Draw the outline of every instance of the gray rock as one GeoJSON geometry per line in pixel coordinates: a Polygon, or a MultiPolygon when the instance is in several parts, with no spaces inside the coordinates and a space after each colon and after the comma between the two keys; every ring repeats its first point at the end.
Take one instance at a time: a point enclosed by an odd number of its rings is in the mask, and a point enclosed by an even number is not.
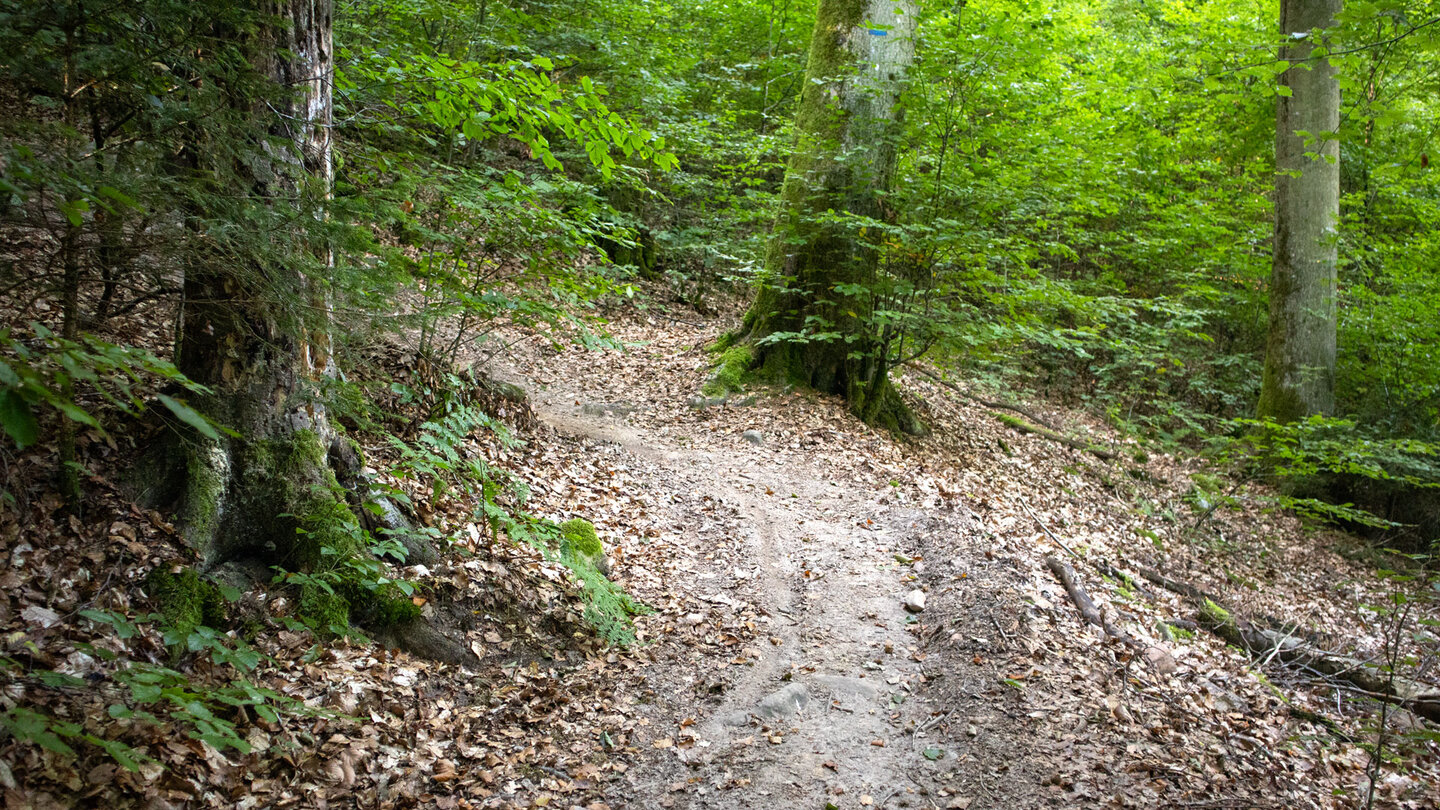
{"type": "Polygon", "coordinates": [[[587,415],[600,416],[610,415],[623,417],[635,411],[638,406],[622,403],[587,403],[582,406],[582,412],[587,415]]]}
{"type": "Polygon", "coordinates": [[[926,594],[921,589],[914,589],[906,597],[904,601],[904,609],[912,613],[918,613],[924,611],[926,604],[926,594]]]}
{"type": "Polygon", "coordinates": [[[688,406],[693,409],[697,410],[724,405],[727,401],[727,397],[705,397],[693,397],[688,402],[688,406]]]}
{"type": "Polygon", "coordinates": [[[758,716],[769,719],[778,719],[789,716],[803,709],[808,704],[808,692],[803,684],[791,683],[761,700],[757,705],[754,712],[758,716]]]}
{"type": "Polygon", "coordinates": [[[756,430],[748,430],[742,433],[742,439],[756,446],[762,445],[764,441],[764,437],[762,433],[756,430]]]}
{"type": "Polygon", "coordinates": [[[724,716],[721,721],[725,725],[729,727],[743,727],[749,724],[750,721],[749,714],[743,711],[734,711],[724,716]]]}
{"type": "Polygon", "coordinates": [[[714,407],[747,407],[755,405],[758,401],[758,397],[754,395],[749,395],[742,398],[727,396],[712,397],[698,396],[690,398],[687,403],[691,409],[698,410],[714,407]]]}

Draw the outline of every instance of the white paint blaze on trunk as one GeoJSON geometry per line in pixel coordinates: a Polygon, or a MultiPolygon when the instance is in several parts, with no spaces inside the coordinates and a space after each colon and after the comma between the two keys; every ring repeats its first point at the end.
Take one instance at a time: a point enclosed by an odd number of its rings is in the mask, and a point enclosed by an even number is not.
{"type": "Polygon", "coordinates": [[[1269,331],[1259,414],[1286,423],[1314,414],[1328,414],[1333,410],[1337,320],[1336,279],[1339,202],[1339,145],[1334,134],[1339,128],[1340,91],[1334,66],[1314,52],[1325,44],[1316,31],[1333,25],[1342,0],[1282,0],[1280,58],[1293,65],[1280,79],[1291,95],[1277,98],[1275,228],[1269,331]]]}

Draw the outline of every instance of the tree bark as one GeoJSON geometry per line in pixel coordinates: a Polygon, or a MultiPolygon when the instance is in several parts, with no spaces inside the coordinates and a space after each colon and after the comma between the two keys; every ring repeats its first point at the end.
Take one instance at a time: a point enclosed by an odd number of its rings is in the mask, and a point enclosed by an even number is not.
{"type": "MultiPolygon", "coordinates": [[[[197,258],[185,270],[177,365],[188,377],[213,389],[199,409],[236,434],[214,442],[194,434],[156,453],[172,463],[155,484],[161,499],[174,500],[187,537],[207,568],[250,555],[297,570],[314,563],[325,534],[310,532],[308,549],[299,530],[316,511],[332,513],[337,481],[325,461],[333,434],[313,384],[332,369],[324,304],[300,266],[330,263],[328,248],[311,240],[310,256],[287,255],[280,239],[274,255],[247,261],[219,255],[197,258]]],[[[330,140],[333,68],[331,0],[281,0],[267,5],[257,33],[245,35],[254,68],[280,90],[272,99],[236,98],[267,138],[255,144],[245,191],[258,206],[291,218],[319,216],[330,190],[333,167],[330,140]]],[[[202,175],[208,171],[202,145],[194,143],[188,169],[202,175]]]]}
{"type": "Polygon", "coordinates": [[[1282,0],[1280,23],[1282,42],[1279,57],[1293,65],[1281,77],[1276,119],[1275,229],[1267,349],[1257,415],[1284,423],[1333,411],[1337,322],[1337,225],[1339,213],[1339,145],[1335,134],[1339,127],[1340,92],[1335,69],[1328,59],[1314,53],[1325,45],[1315,32],[1333,25],[1342,0],[1282,0]]]}
{"type": "Polygon", "coordinates": [[[845,396],[856,414],[869,422],[912,433],[923,432],[923,427],[899,398],[888,378],[890,334],[876,334],[865,299],[837,289],[837,285],[872,283],[877,275],[877,235],[863,236],[852,225],[825,221],[827,213],[838,211],[886,222],[895,219],[883,200],[892,182],[896,159],[895,141],[901,118],[898,101],[908,67],[913,63],[917,5],[913,0],[822,0],[819,5],[796,122],[797,138],[782,192],[783,203],[765,260],[767,283],[746,315],[742,338],[757,346],[755,362],[767,375],[845,396]],[[804,339],[756,343],[775,333],[802,333],[804,339]]]}

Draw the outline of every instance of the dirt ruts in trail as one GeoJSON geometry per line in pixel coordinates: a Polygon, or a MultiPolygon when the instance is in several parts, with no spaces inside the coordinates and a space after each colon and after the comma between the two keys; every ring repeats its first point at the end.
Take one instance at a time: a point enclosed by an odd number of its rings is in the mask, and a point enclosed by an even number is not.
{"type": "Polygon", "coordinates": [[[930,643],[934,638],[995,639],[997,603],[963,614],[950,614],[948,604],[932,602],[919,614],[906,611],[905,597],[928,582],[985,561],[964,513],[891,508],[884,491],[828,459],[823,445],[800,457],[741,440],[722,447],[687,447],[662,423],[627,419],[625,414],[583,403],[584,367],[578,365],[544,391],[532,386],[537,415],[558,432],[613,444],[651,470],[650,480],[677,493],[703,493],[728,507],[739,555],[708,555],[704,546],[692,549],[701,566],[694,580],[679,584],[710,601],[746,600],[767,623],[734,659],[687,657],[662,637],[648,675],[658,697],[647,713],[650,734],[641,736],[636,763],[606,793],[611,807],[903,807],[968,808],[1029,806],[1039,803],[1036,775],[1023,778],[1024,718],[995,708],[998,676],[980,654],[962,662],[930,643]]]}

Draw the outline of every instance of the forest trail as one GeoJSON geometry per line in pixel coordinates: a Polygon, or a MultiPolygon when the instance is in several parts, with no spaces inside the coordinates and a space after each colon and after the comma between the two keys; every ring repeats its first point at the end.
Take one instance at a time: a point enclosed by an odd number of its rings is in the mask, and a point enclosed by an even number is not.
{"type": "MultiPolygon", "coordinates": [[[[905,602],[920,591],[930,548],[940,539],[955,555],[943,563],[961,572],[987,563],[963,513],[890,508],[891,480],[877,488],[817,445],[803,453],[776,453],[770,446],[775,438],[750,429],[712,446],[695,446],[676,419],[630,419],[666,393],[644,382],[663,378],[664,370],[643,366],[655,354],[631,353],[633,387],[625,403],[593,402],[595,376],[614,372],[582,355],[547,386],[525,379],[537,416],[560,434],[610,445],[649,469],[649,480],[669,489],[669,501],[686,492],[708,497],[734,519],[724,554],[703,532],[691,532],[687,553],[698,565],[673,587],[723,611],[750,607],[760,619],[755,639],[716,661],[681,661],[672,649],[653,666],[649,677],[664,685],[648,719],[655,732],[640,761],[606,797],[612,805],[635,807],[1010,807],[1034,804],[1035,780],[1007,780],[1006,771],[1023,769],[1024,730],[989,692],[998,679],[977,654],[960,686],[970,705],[957,705],[929,684],[957,666],[925,652],[928,639],[943,626],[947,634],[988,643],[1000,630],[998,603],[960,615],[905,602]]],[[[700,625],[706,614],[692,611],[680,625],[700,625]]],[[[746,419],[745,408],[731,408],[734,418],[746,419]]]]}
{"type": "MultiPolygon", "coordinates": [[[[490,366],[499,376],[523,384],[544,427],[531,440],[538,515],[592,518],[613,555],[616,582],[657,610],[635,621],[641,644],[608,659],[610,672],[591,732],[571,745],[604,774],[590,784],[591,808],[997,808],[1111,806],[1347,806],[1346,792],[1361,789],[1368,755],[1290,712],[1295,702],[1335,711],[1325,685],[1295,680],[1284,695],[1254,672],[1249,656],[1207,633],[1168,634],[1170,622],[1190,623],[1194,610],[1175,593],[1120,581],[1105,570],[1161,570],[1257,615],[1328,616],[1354,638],[1365,631],[1364,605],[1382,599],[1382,583],[1297,524],[1256,501],[1200,518],[1187,494],[1206,469],[1193,462],[1127,450],[1111,461],[1007,426],[992,411],[920,379],[905,380],[936,432],[924,441],[897,441],[856,422],[837,399],[775,389],[722,403],[700,397],[720,323],[664,320],[628,312],[609,327],[627,350],[602,352],[523,345],[490,366]],[[1148,663],[1085,622],[1044,560],[1060,554],[1104,612],[1165,665],[1148,663]],[[1339,613],[1323,580],[1343,579],[1353,588],[1339,613]],[[904,600],[917,588],[927,595],[923,612],[907,612],[904,600]]],[[[1066,433],[1124,449],[1107,427],[1081,413],[1036,406],[1066,433]]],[[[1396,795],[1419,790],[1408,775],[1385,788],[1396,795]]]]}

